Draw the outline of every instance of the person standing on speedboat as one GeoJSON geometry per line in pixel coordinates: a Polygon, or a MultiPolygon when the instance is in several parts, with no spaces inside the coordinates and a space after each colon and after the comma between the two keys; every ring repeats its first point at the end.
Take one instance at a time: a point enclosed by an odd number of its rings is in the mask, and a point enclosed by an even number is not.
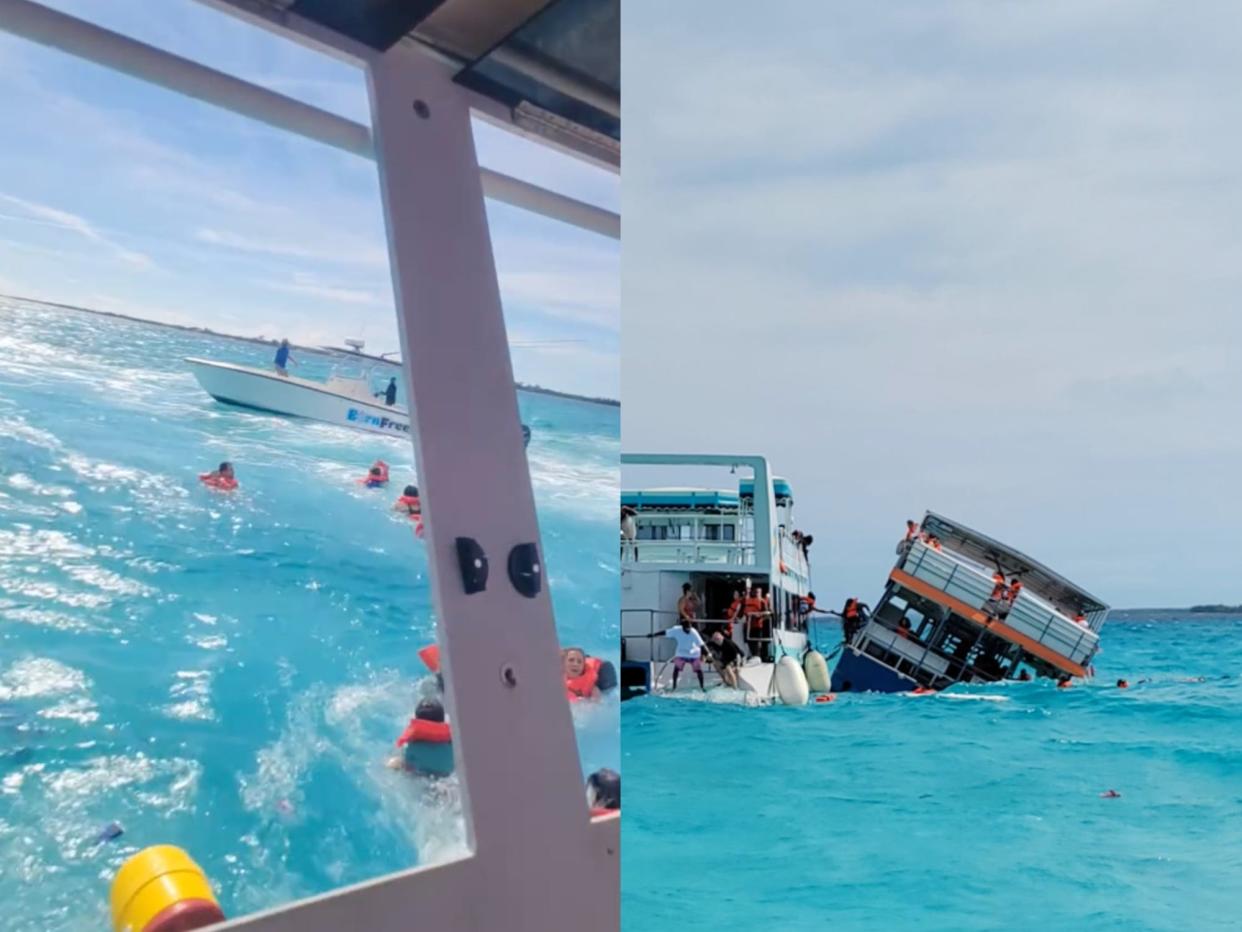
{"type": "Polygon", "coordinates": [[[296,360],[292,359],[290,352],[290,345],[287,339],[282,339],[274,357],[274,367],[277,374],[283,377],[288,377],[287,365],[290,361],[296,364],[296,360]]]}
{"type": "Polygon", "coordinates": [[[384,391],[375,393],[375,397],[383,397],[386,405],[390,407],[395,405],[397,393],[397,382],[395,376],[390,378],[390,382],[384,391]]]}

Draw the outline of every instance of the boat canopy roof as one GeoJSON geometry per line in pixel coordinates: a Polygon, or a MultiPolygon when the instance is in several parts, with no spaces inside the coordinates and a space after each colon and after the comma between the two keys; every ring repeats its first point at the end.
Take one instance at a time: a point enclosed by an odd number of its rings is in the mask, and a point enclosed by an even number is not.
{"type": "Polygon", "coordinates": [[[997,566],[1007,575],[1017,575],[1031,591],[1059,603],[1078,606],[1085,613],[1110,609],[1107,604],[1029,556],[984,534],[930,511],[925,514],[922,527],[924,531],[937,537],[944,547],[987,566],[997,566]]]}
{"type": "Polygon", "coordinates": [[[621,491],[621,503],[638,509],[736,509],[740,503],[737,494],[726,491],[703,489],[682,489],[671,488],[636,491],[621,491]]]}
{"type": "Polygon", "coordinates": [[[617,167],[620,160],[620,0],[401,0],[215,0],[220,3],[279,22],[293,15],[372,50],[385,51],[403,41],[427,47],[454,64],[454,81],[509,108],[522,128],[617,167]]]}
{"type": "MultiPolygon", "coordinates": [[[[782,478],[773,477],[772,481],[774,497],[779,500],[792,499],[792,491],[788,481],[782,478]]],[[[754,498],[754,479],[742,479],[739,484],[739,494],[746,498],[754,498]]]]}

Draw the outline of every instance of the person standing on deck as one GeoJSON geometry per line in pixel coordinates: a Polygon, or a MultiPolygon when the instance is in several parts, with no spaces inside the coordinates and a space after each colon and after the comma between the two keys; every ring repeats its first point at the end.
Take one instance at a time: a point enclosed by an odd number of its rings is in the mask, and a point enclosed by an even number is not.
{"type": "Polygon", "coordinates": [[[1006,604],[1008,589],[1003,573],[998,569],[993,575],[992,580],[994,585],[989,597],[983,607],[985,613],[999,619],[1003,613],[1007,613],[1006,604]]]}
{"type": "Polygon", "coordinates": [[[746,625],[745,629],[747,645],[752,656],[764,659],[767,655],[767,641],[766,622],[769,612],[761,590],[752,586],[748,590],[742,606],[746,625]]]}
{"type": "Polygon", "coordinates": [[[682,594],[677,605],[679,620],[683,622],[694,622],[698,618],[699,601],[698,596],[693,592],[692,585],[688,582],[682,585],[682,594]]]}
{"type": "Polygon", "coordinates": [[[290,352],[290,345],[287,339],[282,339],[276,352],[274,360],[274,367],[277,374],[283,377],[288,377],[287,365],[292,362],[296,365],[296,360],[292,359],[290,352]]]}
{"type": "Polygon", "coordinates": [[[383,396],[386,405],[390,407],[395,405],[397,393],[397,382],[395,377],[391,377],[388,385],[382,393],[376,393],[376,397],[383,396]]]}
{"type": "Polygon", "coordinates": [[[628,505],[622,505],[620,511],[620,535],[623,542],[623,555],[627,555],[637,560],[637,548],[633,543],[637,538],[636,509],[628,505]]]}
{"type": "Polygon", "coordinates": [[[672,689],[676,690],[679,676],[683,666],[690,665],[696,674],[701,689],[706,692],[702,669],[701,656],[705,644],[700,634],[692,625],[690,619],[683,616],[680,624],[665,631],[664,635],[674,640],[676,644],[676,652],[673,660],[674,666],[672,689]]]}

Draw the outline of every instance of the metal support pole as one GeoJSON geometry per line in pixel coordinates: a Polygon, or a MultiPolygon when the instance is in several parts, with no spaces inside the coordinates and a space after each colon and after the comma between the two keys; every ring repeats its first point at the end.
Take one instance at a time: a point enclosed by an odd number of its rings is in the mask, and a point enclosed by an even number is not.
{"type": "Polygon", "coordinates": [[[537,596],[525,598],[505,574],[511,548],[540,540],[471,125],[469,101],[460,87],[400,45],[369,64],[373,123],[421,487],[425,490],[427,543],[433,555],[431,575],[469,817],[469,829],[481,867],[482,911],[494,910],[482,927],[557,928],[566,915],[590,916],[600,929],[618,926],[619,868],[616,852],[590,831],[572,719],[561,680],[557,636],[546,582],[537,596]],[[458,540],[475,539],[486,553],[491,569],[485,591],[467,594],[458,565],[458,540]],[[530,857],[532,840],[539,839],[538,857],[530,857]]]}
{"type": "MultiPolygon", "coordinates": [[[[77,18],[46,7],[31,0],[0,0],[0,29],[100,65],[329,146],[367,158],[375,158],[370,130],[361,124],[77,18]]],[[[620,218],[618,214],[490,169],[475,168],[482,175],[484,193],[492,199],[614,239],[620,239],[620,218]]]]}

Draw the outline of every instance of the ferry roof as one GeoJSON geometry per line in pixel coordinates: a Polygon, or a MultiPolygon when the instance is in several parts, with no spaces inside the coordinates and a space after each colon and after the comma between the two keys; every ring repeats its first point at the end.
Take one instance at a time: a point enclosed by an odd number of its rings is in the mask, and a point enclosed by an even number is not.
{"type": "MultiPolygon", "coordinates": [[[[787,480],[777,477],[773,477],[772,482],[774,497],[779,499],[786,498],[792,499],[792,490],[787,480]]],[[[754,479],[742,479],[739,484],[739,493],[744,497],[753,497],[754,493],[754,479]]]]}
{"type": "Polygon", "coordinates": [[[621,504],[640,509],[677,508],[737,508],[739,503],[737,494],[726,491],[706,489],[674,488],[621,491],[621,504]]]}
{"type": "Polygon", "coordinates": [[[522,128],[615,167],[620,162],[620,0],[337,0],[208,0],[214,4],[274,22],[300,20],[353,43],[382,52],[403,41],[416,43],[454,66],[454,81],[510,109],[522,128]]]}
{"type": "Polygon", "coordinates": [[[1017,550],[948,518],[928,511],[923,521],[923,529],[939,538],[946,548],[988,566],[999,565],[1007,575],[1019,575],[1026,586],[1044,597],[1071,605],[1079,605],[1084,613],[1109,609],[1108,605],[1047,567],[1017,550]]]}

